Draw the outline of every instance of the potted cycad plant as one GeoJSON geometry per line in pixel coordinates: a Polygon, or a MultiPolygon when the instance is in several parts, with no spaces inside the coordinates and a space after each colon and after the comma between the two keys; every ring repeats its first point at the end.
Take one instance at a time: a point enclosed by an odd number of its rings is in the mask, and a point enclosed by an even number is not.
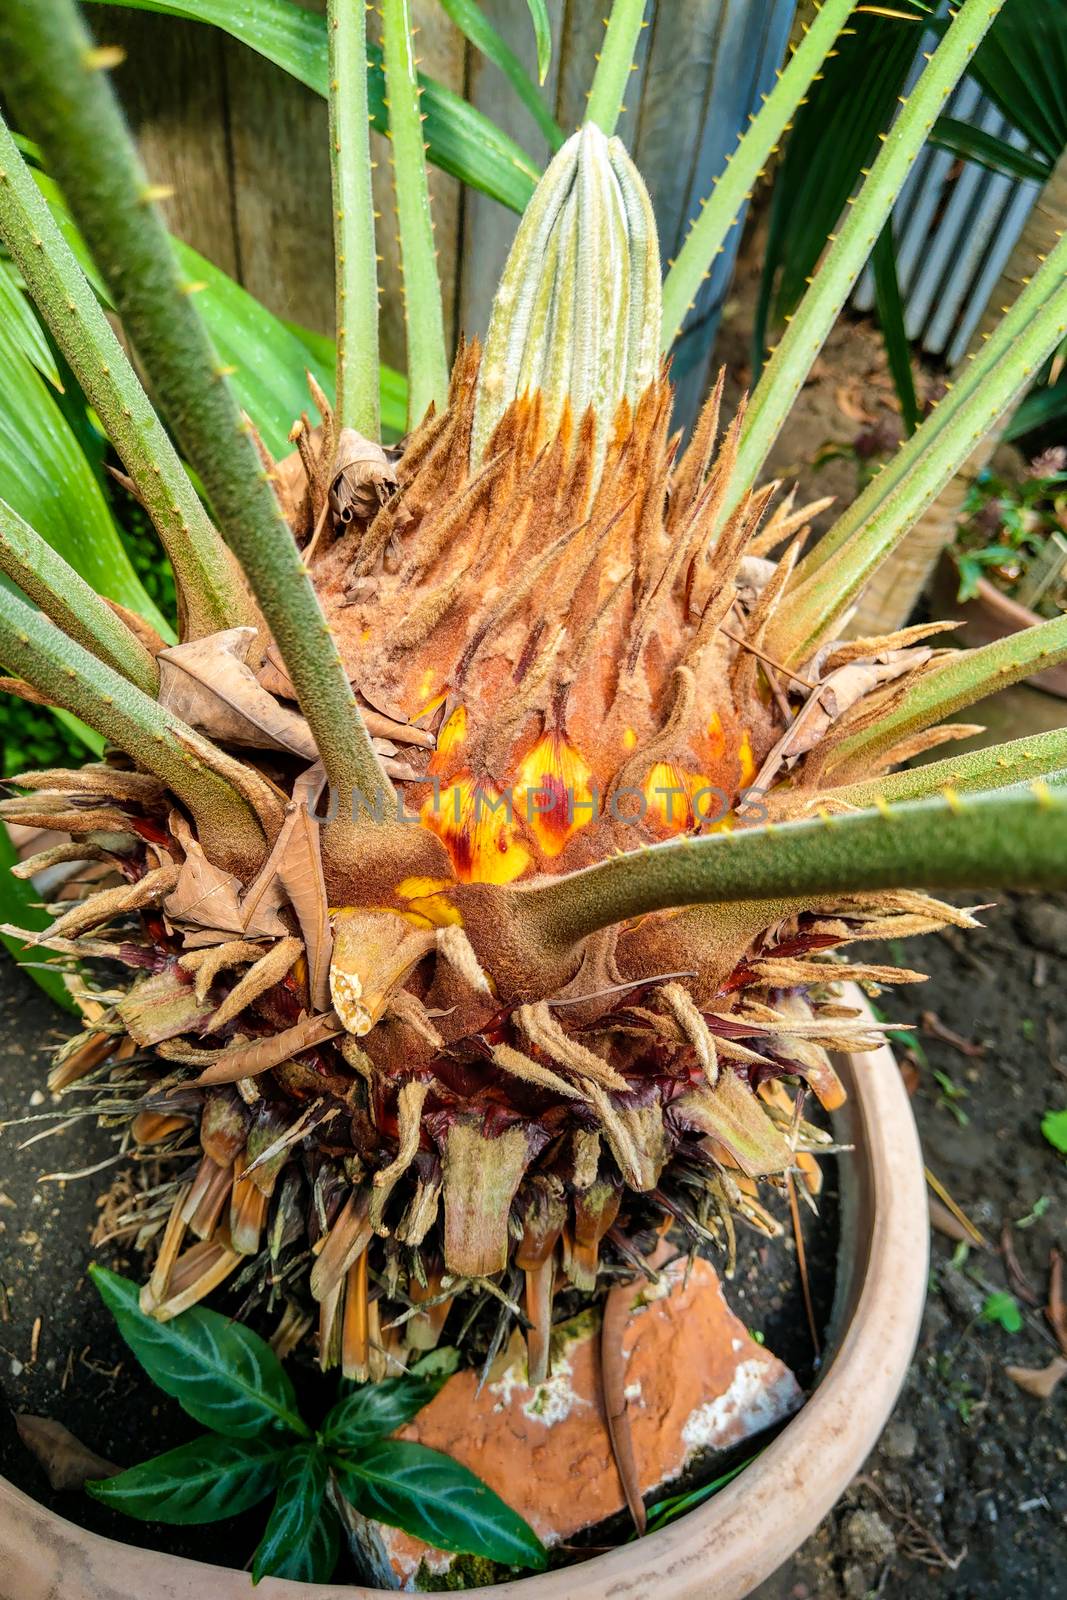
{"type": "MultiPolygon", "coordinates": [[[[953,715],[997,686],[1067,659],[1067,619],[1055,619],[971,653],[930,649],[925,627],[843,644],[839,630],[860,589],[1065,333],[1067,242],[1041,266],[965,376],[812,551],[802,555],[807,516],[759,478],[768,451],[936,115],[996,11],[992,0],[965,0],[915,88],[749,403],[730,420],[713,393],[685,450],[672,435],[666,350],[739,207],[851,11],[849,0],[826,0],[663,281],[645,186],[612,131],[642,18],[641,0],[615,0],[585,123],[554,159],[526,209],[485,340],[446,362],[406,0],[383,0],[383,40],[406,296],[410,433],[397,451],[378,444],[377,305],[362,4],[330,4],[330,96],[337,276],[337,404],[314,392],[321,421],[295,420],[292,457],[271,461],[232,396],[107,82],[111,53],[94,45],[72,0],[7,0],[0,22],[4,102],[60,187],[45,200],[10,133],[0,132],[0,235],[161,536],[179,586],[179,643],[103,602],[19,516],[0,505],[0,611],[0,656],[12,690],[73,712],[108,741],[105,757],[79,770],[22,773],[2,815],[65,836],[18,872],[82,860],[102,869],[32,942],[71,963],[106,958],[126,971],[57,1062],[52,1088],[96,1077],[143,1147],[195,1140],[199,1164],[174,1198],[139,1308],[162,1327],[260,1259],[285,1263],[285,1315],[326,1366],[363,1381],[410,1354],[382,1325],[389,1307],[447,1303],[508,1272],[523,1283],[531,1379],[546,1373],[555,1286],[566,1278],[596,1301],[603,1266],[635,1257],[634,1240],[685,1212],[695,1187],[722,1213],[751,1206],[735,1175],[784,1182],[807,1149],[806,1125],[767,1086],[839,1107],[844,1093],[830,1054],[869,1046],[873,1021],[841,996],[836,951],[860,939],[968,920],[930,891],[1067,882],[1066,738],[1060,732],[889,775],[888,769],[954,736],[953,715]],[[100,270],[168,433],[71,253],[75,229],[100,270]],[[121,1103],[131,1058],[152,1081],[121,1103]]],[[[860,1308],[815,1405],[712,1507],[581,1573],[530,1578],[530,1593],[602,1593],[619,1563],[682,1594],[707,1591],[693,1560],[714,1538],[723,1595],[743,1594],[806,1530],[861,1459],[902,1375],[922,1291],[920,1170],[891,1078],[857,1058],[843,1070],[858,1094],[869,1226],[853,1257],[860,1308]],[[838,1440],[771,1540],[759,1520],[821,1425],[838,1440]],[[840,1418],[869,1384],[864,1427],[840,1418]]],[[[236,1595],[246,1579],[103,1546],[22,1506],[23,1538],[4,1532],[26,1595],[45,1591],[59,1550],[59,1593],[147,1592],[236,1595]]],[[[856,964],[857,979],[892,982],[892,969],[856,964]]]]}

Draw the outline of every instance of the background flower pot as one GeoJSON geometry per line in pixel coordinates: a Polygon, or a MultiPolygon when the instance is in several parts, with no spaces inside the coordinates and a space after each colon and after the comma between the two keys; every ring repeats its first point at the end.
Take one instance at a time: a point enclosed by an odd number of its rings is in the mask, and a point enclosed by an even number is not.
{"type": "MultiPolygon", "coordinates": [[[[824,1376],[800,1413],[741,1476],[702,1507],[656,1534],[574,1567],[477,1591],[488,1600],[601,1600],[606,1593],[625,1593],[628,1600],[742,1600],[803,1542],[859,1470],[891,1412],[912,1355],[926,1289],[928,1226],[922,1158],[907,1095],[889,1049],[846,1057],[839,1066],[850,1097],[834,1124],[838,1138],[856,1148],[841,1164],[841,1235],[836,1296],[824,1376]]],[[[225,1600],[251,1600],[249,1575],[136,1548],[87,1533],[0,1480],[0,1600],[225,1600]]],[[[383,1592],[356,1586],[313,1586],[265,1580],[255,1592],[267,1600],[362,1600],[383,1592]]]]}
{"type": "MultiPolygon", "coordinates": [[[[958,570],[947,552],[941,558],[934,595],[934,614],[941,617],[962,619],[964,626],[954,634],[955,641],[972,648],[982,646],[1041,623],[1045,619],[1006,595],[988,580],[980,578],[975,598],[961,603],[957,598],[959,583],[958,570]]],[[[1067,663],[1026,678],[1027,683],[1059,698],[1067,699],[1067,663]]]]}

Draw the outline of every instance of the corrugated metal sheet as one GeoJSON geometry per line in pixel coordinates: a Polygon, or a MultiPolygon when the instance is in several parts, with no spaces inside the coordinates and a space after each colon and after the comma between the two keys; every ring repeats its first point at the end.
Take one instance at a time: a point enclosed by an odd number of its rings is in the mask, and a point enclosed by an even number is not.
{"type": "MultiPolygon", "coordinates": [[[[929,146],[918,159],[893,212],[898,271],[908,336],[930,354],[941,356],[951,368],[962,360],[1042,185],[990,172],[972,162],[960,163],[949,153],[929,146]]],[[[946,114],[1023,148],[1026,142],[972,80],[963,80],[946,104],[946,114]]],[[[874,304],[873,276],[868,269],[860,279],[852,301],[857,310],[870,311],[874,304]]],[[[912,71],[908,91],[923,63],[920,54],[912,71]]],[[[934,40],[928,35],[921,48],[929,51],[934,40]]]]}

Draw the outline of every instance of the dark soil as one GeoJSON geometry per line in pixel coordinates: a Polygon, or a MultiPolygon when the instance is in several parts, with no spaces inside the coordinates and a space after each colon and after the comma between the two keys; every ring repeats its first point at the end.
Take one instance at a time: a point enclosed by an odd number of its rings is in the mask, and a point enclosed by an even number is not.
{"type": "MultiPolygon", "coordinates": [[[[791,1563],[761,1591],[761,1600],[827,1600],[865,1596],[1007,1600],[1067,1597],[1067,1440],[1063,1424],[1067,1385],[1046,1405],[1021,1393],[1004,1374],[1003,1365],[1044,1366],[1055,1351],[1039,1307],[1025,1308],[1024,1331],[1011,1335],[980,1317],[988,1292],[1010,1287],[1001,1255],[976,1251],[952,1265],[955,1243],[934,1234],[931,1290],[920,1347],[896,1414],[865,1474],[791,1563]]],[[[1067,1164],[1040,1136],[1041,1114],[1067,1104],[1067,901],[1022,898],[988,913],[985,932],[915,942],[892,950],[890,958],[931,971],[932,984],[880,999],[891,1018],[917,1022],[924,1009],[965,1038],[988,1046],[976,1059],[920,1029],[914,1103],[931,1169],[995,1246],[1003,1225],[1043,1210],[1033,1224],[1012,1230],[1016,1253],[1042,1305],[1047,1291],[1049,1249],[1067,1233],[1067,1164]]],[[[0,1183],[0,1378],[7,1405],[0,1409],[0,1472],[68,1518],[105,1534],[231,1565],[243,1565],[259,1537],[259,1514],[211,1528],[161,1530],[114,1516],[81,1494],[55,1494],[18,1439],[11,1414],[21,1410],[57,1418],[97,1452],[125,1466],[192,1436],[196,1427],[146,1382],[84,1276],[94,1256],[135,1276],[138,1263],[89,1241],[112,1170],[78,1181],[39,1183],[41,1172],[82,1170],[113,1154],[109,1136],[87,1120],[21,1152],[16,1147],[48,1122],[5,1130],[0,1183]]],[[[0,964],[0,1119],[55,1110],[47,1096],[32,1105],[52,1050],[69,1026],[26,978],[6,962],[0,964]]],[[[789,1238],[773,1245],[746,1232],[729,1300],[809,1383],[811,1350],[789,1238]]],[[[817,1229],[807,1224],[818,1319],[824,1324],[831,1294],[837,1211],[830,1186],[817,1229]]]]}

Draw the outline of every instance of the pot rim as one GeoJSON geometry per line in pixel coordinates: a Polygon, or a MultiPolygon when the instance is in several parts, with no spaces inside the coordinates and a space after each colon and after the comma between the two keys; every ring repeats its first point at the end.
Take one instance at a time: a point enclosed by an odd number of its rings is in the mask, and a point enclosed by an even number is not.
{"type": "MultiPolygon", "coordinates": [[[[803,1408],[740,1476],[704,1504],[658,1532],[581,1564],[471,1592],[490,1600],[742,1600],[798,1548],[836,1502],[877,1441],[899,1394],[917,1339],[927,1283],[929,1227],[922,1154],[908,1098],[891,1050],[887,1046],[842,1058],[840,1065],[850,1095],[836,1126],[840,1138],[855,1145],[855,1155],[843,1164],[841,1275],[834,1318],[840,1332],[833,1357],[803,1408]]],[[[80,1528],[0,1479],[0,1594],[7,1600],[199,1600],[252,1600],[250,1575],[120,1543],[80,1528]]],[[[392,1592],[358,1585],[312,1585],[265,1579],[255,1592],[265,1600],[364,1600],[392,1592]]],[[[849,1000],[867,1007],[862,995],[850,984],[849,1000]]]]}

